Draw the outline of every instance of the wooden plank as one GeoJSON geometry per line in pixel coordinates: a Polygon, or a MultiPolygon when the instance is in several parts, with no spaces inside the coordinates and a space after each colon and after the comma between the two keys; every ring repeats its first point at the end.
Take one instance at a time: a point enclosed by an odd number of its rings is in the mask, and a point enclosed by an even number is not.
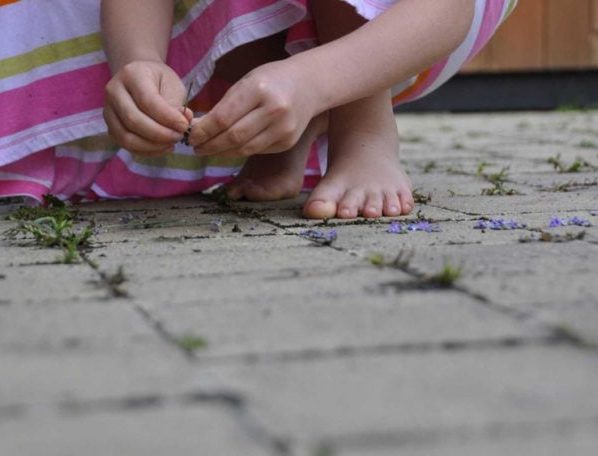
{"type": "Polygon", "coordinates": [[[591,66],[591,56],[590,47],[592,26],[591,21],[593,0],[545,0],[546,4],[545,17],[545,35],[544,60],[547,68],[556,69],[587,68],[591,66]]]}
{"type": "Polygon", "coordinates": [[[544,26],[543,21],[545,5],[545,0],[520,0],[518,6],[492,39],[487,48],[470,63],[463,71],[468,72],[476,72],[527,71],[540,69],[544,66],[543,39],[544,35],[542,31],[544,26]]]}
{"type": "Polygon", "coordinates": [[[598,0],[593,0],[592,5],[593,14],[592,15],[592,30],[590,40],[590,57],[591,63],[594,67],[598,67],[598,0]]]}

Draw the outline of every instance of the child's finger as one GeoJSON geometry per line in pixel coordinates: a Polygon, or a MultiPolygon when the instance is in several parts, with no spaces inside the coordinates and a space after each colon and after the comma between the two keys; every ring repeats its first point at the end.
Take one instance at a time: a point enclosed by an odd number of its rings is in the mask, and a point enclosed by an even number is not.
{"type": "Polygon", "coordinates": [[[270,124],[270,120],[265,114],[263,109],[258,108],[241,119],[226,131],[195,148],[197,154],[208,155],[217,154],[232,150],[238,150],[267,128],[270,124]]]}
{"type": "Polygon", "coordinates": [[[104,110],[104,115],[108,128],[109,133],[121,147],[132,152],[147,155],[152,155],[164,153],[164,151],[172,147],[172,143],[158,143],[149,141],[126,129],[126,128],[116,113],[112,109],[108,108],[104,110]]]}
{"type": "Polygon", "coordinates": [[[141,111],[158,123],[176,132],[183,133],[188,129],[189,122],[183,111],[182,107],[176,107],[170,104],[163,96],[155,85],[154,81],[143,79],[128,88],[135,103],[141,111]]]}
{"type": "Polygon", "coordinates": [[[260,99],[258,95],[255,91],[245,91],[237,85],[228,91],[220,102],[206,115],[196,120],[193,125],[190,137],[190,143],[194,146],[199,146],[222,133],[230,128],[241,119],[260,106],[260,99]]]}
{"type": "MultiPolygon", "coordinates": [[[[112,99],[112,104],[117,115],[125,128],[139,136],[158,143],[174,143],[181,139],[182,134],[177,131],[173,130],[162,125],[138,108],[136,102],[126,90],[122,87],[119,94],[112,99]]],[[[183,113],[178,114],[184,118],[183,113]]]]}
{"type": "MultiPolygon", "coordinates": [[[[245,156],[245,157],[259,154],[272,153],[267,151],[271,150],[273,143],[273,137],[269,128],[260,133],[245,145],[235,150],[229,150],[222,154],[223,157],[234,157],[245,156]]],[[[278,151],[281,152],[285,149],[278,151]]]]}

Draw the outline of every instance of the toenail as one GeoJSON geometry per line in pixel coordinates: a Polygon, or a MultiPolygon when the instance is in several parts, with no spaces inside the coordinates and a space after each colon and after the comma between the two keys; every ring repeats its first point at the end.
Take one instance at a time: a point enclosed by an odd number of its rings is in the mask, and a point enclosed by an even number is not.
{"type": "Polygon", "coordinates": [[[393,213],[397,213],[399,210],[397,206],[391,206],[390,208],[390,212],[393,213]]]}
{"type": "Polygon", "coordinates": [[[350,216],[350,210],[348,209],[342,209],[341,211],[341,215],[344,216],[350,216]]]}

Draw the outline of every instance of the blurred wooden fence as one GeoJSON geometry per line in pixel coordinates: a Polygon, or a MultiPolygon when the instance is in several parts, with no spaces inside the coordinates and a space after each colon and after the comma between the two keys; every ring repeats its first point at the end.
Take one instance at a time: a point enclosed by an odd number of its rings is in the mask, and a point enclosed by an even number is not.
{"type": "Polygon", "coordinates": [[[519,5],[510,18],[502,27],[485,50],[466,67],[464,72],[489,72],[598,69],[598,0],[519,0],[519,5]]]}

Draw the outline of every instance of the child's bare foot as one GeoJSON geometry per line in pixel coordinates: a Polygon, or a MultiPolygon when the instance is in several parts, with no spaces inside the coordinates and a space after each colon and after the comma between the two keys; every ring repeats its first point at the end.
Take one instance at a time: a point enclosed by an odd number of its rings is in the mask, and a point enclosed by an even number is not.
{"type": "Polygon", "coordinates": [[[298,143],[290,150],[279,154],[255,155],[250,157],[237,177],[227,187],[228,196],[232,199],[246,199],[252,201],[272,201],[297,197],[302,189],[306,162],[309,152],[313,143],[317,137],[325,132],[327,128],[327,114],[319,116],[311,121],[298,143]]]}
{"type": "Polygon", "coordinates": [[[309,218],[323,219],[328,218],[354,218],[360,215],[370,218],[404,215],[410,213],[414,206],[410,180],[400,165],[398,156],[399,140],[395,121],[388,92],[333,109],[330,115],[329,138],[329,166],[326,175],[313,191],[304,207],[304,215],[309,218]]]}

